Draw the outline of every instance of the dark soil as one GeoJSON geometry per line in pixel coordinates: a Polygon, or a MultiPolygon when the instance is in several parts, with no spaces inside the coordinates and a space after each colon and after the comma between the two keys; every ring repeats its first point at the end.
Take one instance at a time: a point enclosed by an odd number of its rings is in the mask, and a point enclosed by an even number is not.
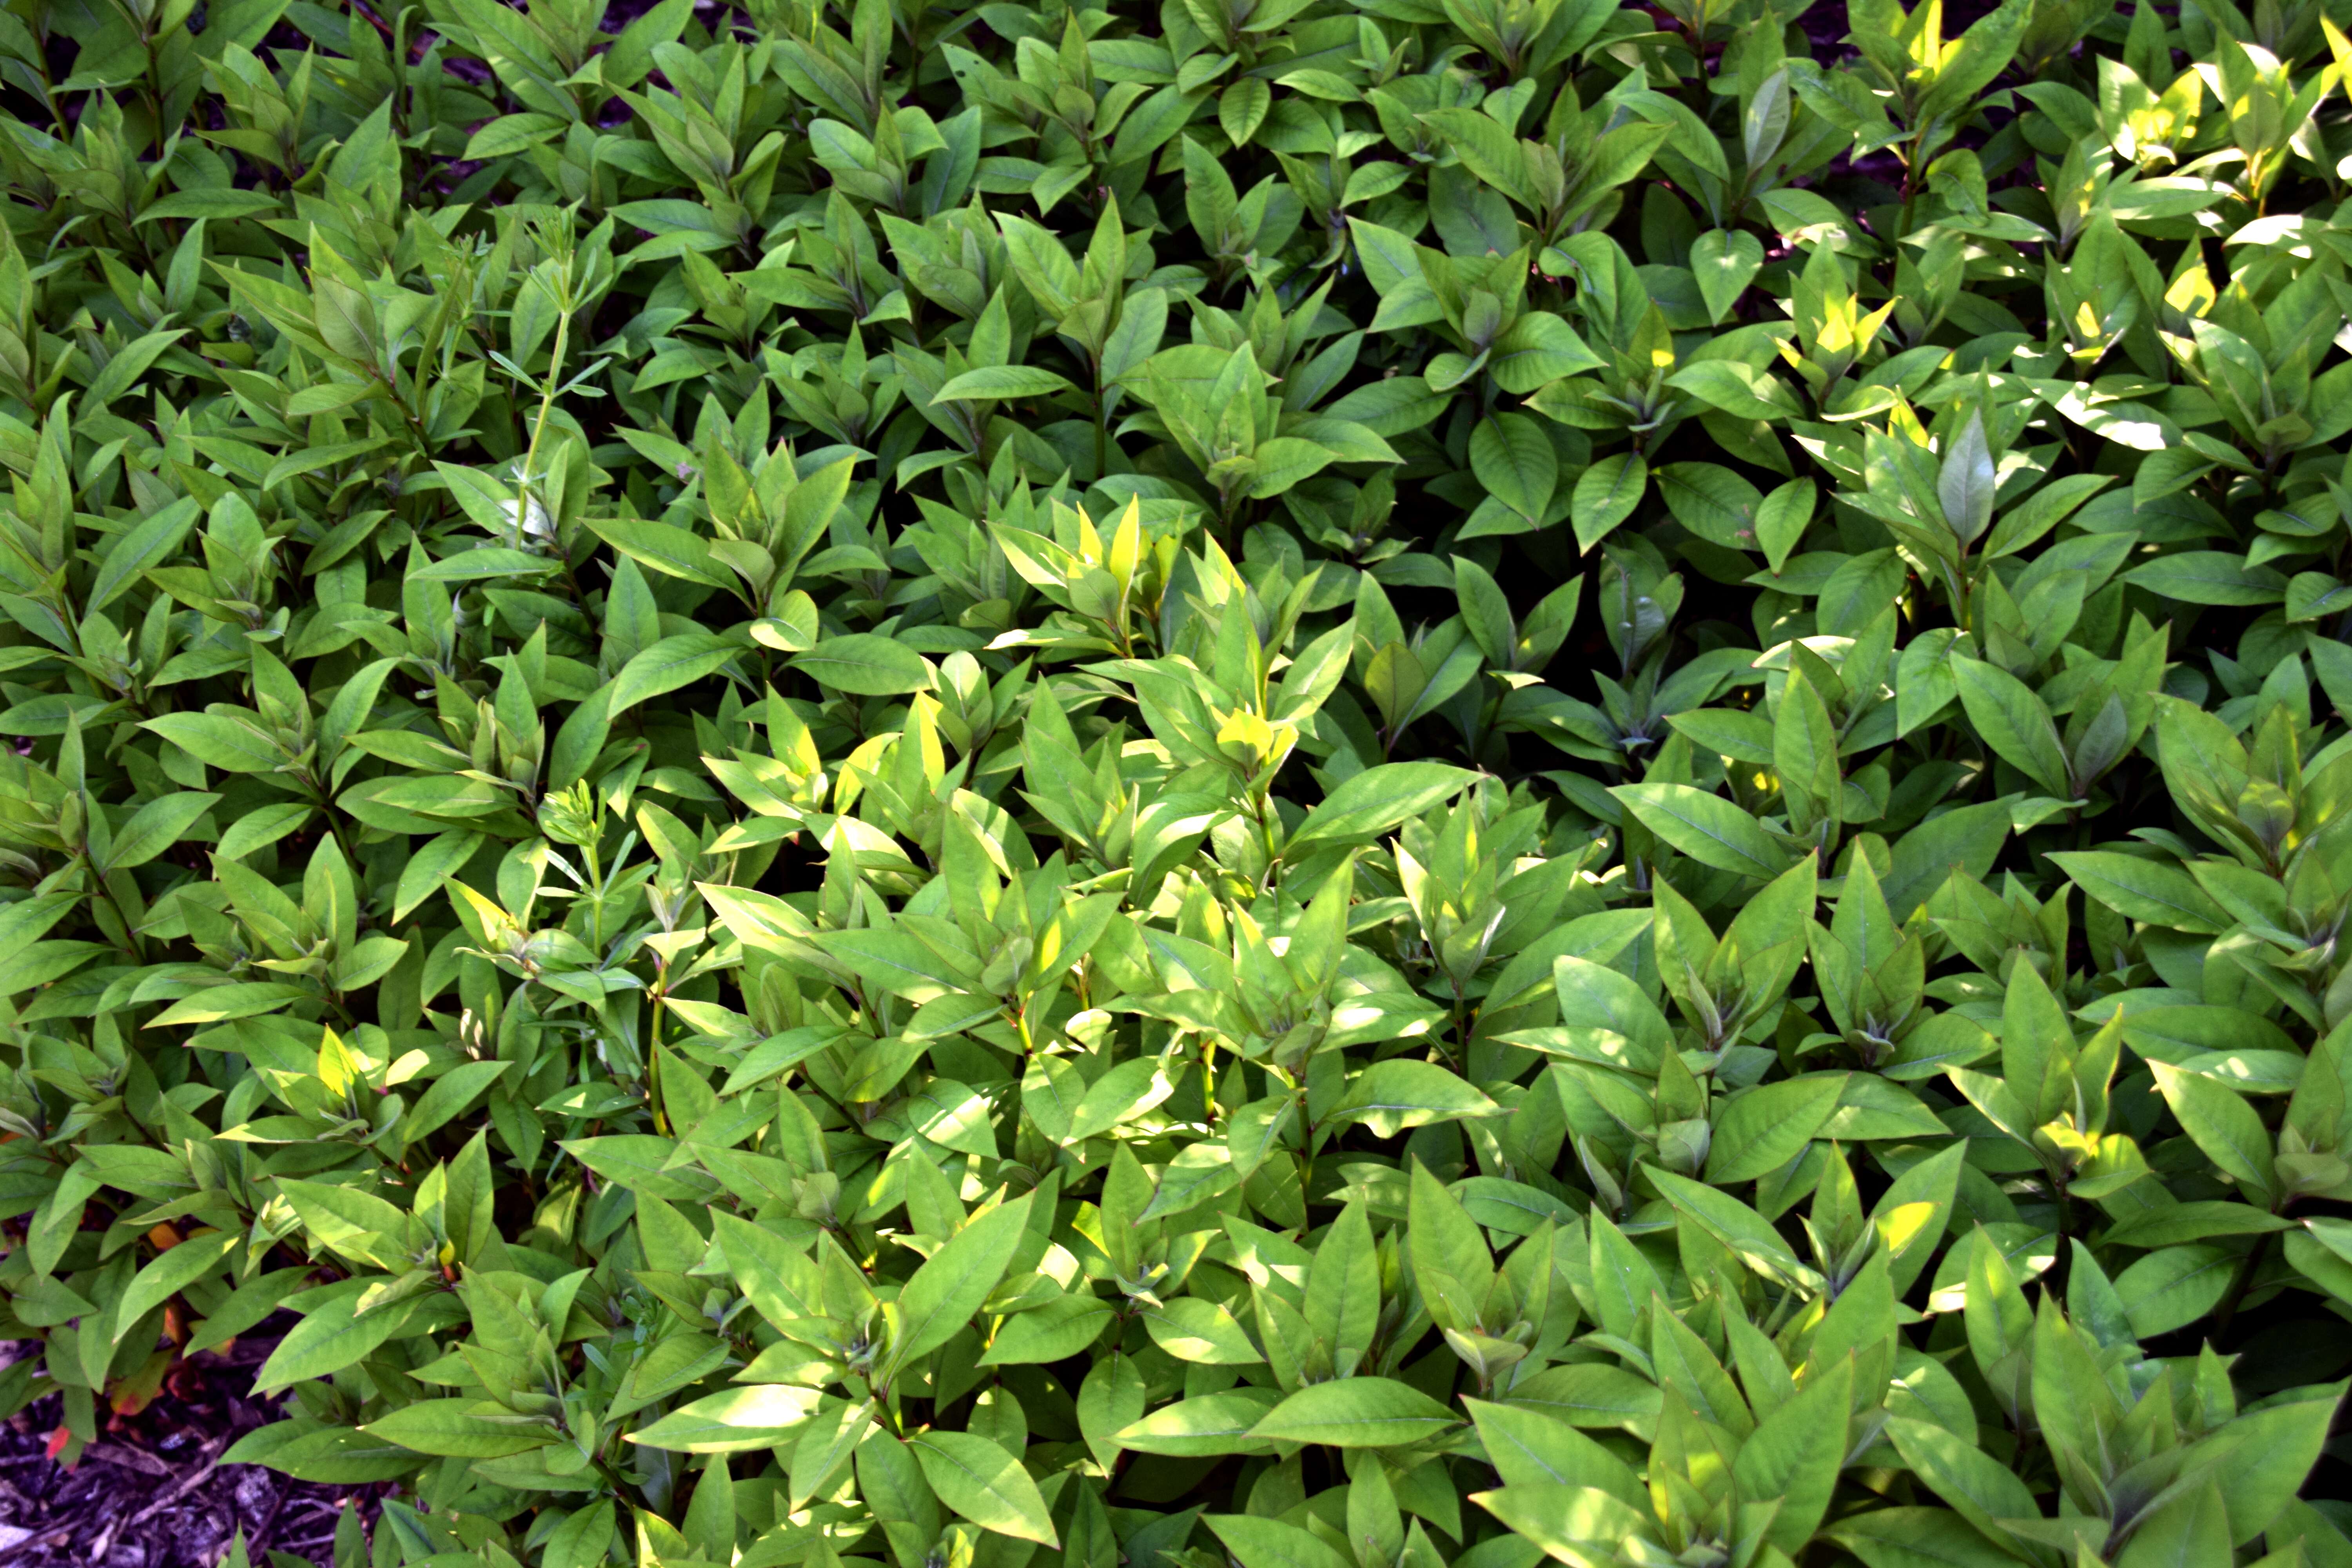
{"type": "MultiPolygon", "coordinates": [[[[356,1505],[364,1524],[373,1523],[376,1487],[334,1487],[299,1482],[252,1465],[219,1465],[218,1458],[238,1437],[279,1417],[278,1402],[251,1395],[252,1373],[274,1347],[273,1340],[240,1340],[225,1354],[205,1352],[174,1368],[161,1396],[134,1415],[103,1414],[100,1438],[69,1468],[48,1457],[61,1416],[58,1396],[41,1399],[0,1426],[0,1566],[26,1568],[216,1568],[240,1529],[256,1568],[274,1553],[322,1564],[331,1563],[337,1522],[347,1505],[356,1505]]],[[[1,1362],[28,1347],[0,1346],[1,1362]]]]}

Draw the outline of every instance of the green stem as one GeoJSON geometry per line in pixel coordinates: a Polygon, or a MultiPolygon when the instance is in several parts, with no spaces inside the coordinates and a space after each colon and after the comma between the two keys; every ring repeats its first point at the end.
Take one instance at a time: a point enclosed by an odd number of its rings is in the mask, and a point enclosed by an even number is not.
{"type": "Polygon", "coordinates": [[[106,875],[84,855],[84,868],[92,886],[95,896],[102,899],[113,912],[123,931],[131,957],[143,961],[144,955],[134,925],[107,883],[106,875]]]}
{"type": "Polygon", "coordinates": [[[1295,1102],[1300,1127],[1299,1146],[1295,1155],[1300,1189],[1302,1215],[1312,1199],[1313,1126],[1308,1117],[1306,1083],[1303,1077],[1294,1085],[1295,1102]]]}
{"type": "Polygon", "coordinates": [[[1093,357],[1093,392],[1095,409],[1095,456],[1096,476],[1097,480],[1107,478],[1108,443],[1108,414],[1100,358],[1097,354],[1093,357]]]}
{"type": "Polygon", "coordinates": [[[531,500],[530,483],[541,438],[553,405],[567,349],[570,314],[568,307],[559,316],[551,357],[540,408],[518,477],[518,500],[517,528],[520,532],[527,528],[531,500]]]}

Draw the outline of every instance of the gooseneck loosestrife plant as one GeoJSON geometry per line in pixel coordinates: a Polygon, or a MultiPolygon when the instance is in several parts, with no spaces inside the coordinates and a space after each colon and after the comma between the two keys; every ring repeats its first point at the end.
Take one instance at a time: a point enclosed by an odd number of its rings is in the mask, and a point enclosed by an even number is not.
{"type": "Polygon", "coordinates": [[[2352,14],[2317,0],[2011,0],[1959,13],[1891,0],[1180,0],[1085,9],[1055,0],[9,0],[0,29],[0,1334],[38,1342],[0,1373],[0,1414],[43,1401],[68,1461],[186,1359],[260,1334],[283,1415],[224,1457],[379,1497],[339,1533],[335,1568],[2224,1568],[2352,1565],[2344,1450],[2327,1446],[2352,1344],[2352,14]]]}

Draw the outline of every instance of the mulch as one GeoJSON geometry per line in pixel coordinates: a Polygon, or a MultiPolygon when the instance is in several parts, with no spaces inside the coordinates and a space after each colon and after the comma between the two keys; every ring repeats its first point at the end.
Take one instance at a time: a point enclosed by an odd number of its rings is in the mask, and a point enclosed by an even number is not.
{"type": "MultiPolygon", "coordinates": [[[[252,1396],[252,1373],[274,1346],[274,1340],[239,1340],[226,1353],[204,1353],[174,1368],[162,1394],[136,1415],[102,1414],[100,1436],[70,1468],[47,1457],[51,1436],[61,1418],[59,1399],[51,1394],[0,1424],[0,1568],[216,1568],[240,1529],[257,1568],[272,1554],[330,1565],[337,1522],[347,1504],[356,1504],[364,1523],[373,1526],[378,1488],[303,1483],[256,1466],[218,1464],[219,1456],[243,1434],[279,1418],[278,1401],[252,1396]]],[[[0,1346],[0,1362],[29,1347],[0,1346]]]]}

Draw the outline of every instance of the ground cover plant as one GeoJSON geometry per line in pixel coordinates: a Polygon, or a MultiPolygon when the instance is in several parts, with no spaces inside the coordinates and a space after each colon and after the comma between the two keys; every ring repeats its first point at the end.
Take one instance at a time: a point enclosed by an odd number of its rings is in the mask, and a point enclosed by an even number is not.
{"type": "Polygon", "coordinates": [[[1818,7],[1792,0],[1167,0],[1161,5],[494,0],[14,0],[0,16],[0,1335],[39,1343],[0,1374],[0,1413],[51,1408],[68,1460],[208,1350],[274,1338],[256,1379],[286,1412],[225,1455],[304,1481],[390,1489],[372,1532],[347,1517],[336,1564],[1188,1568],[2352,1563],[2332,1427],[2352,1362],[2352,42],[2320,1],[1818,7]]]}

